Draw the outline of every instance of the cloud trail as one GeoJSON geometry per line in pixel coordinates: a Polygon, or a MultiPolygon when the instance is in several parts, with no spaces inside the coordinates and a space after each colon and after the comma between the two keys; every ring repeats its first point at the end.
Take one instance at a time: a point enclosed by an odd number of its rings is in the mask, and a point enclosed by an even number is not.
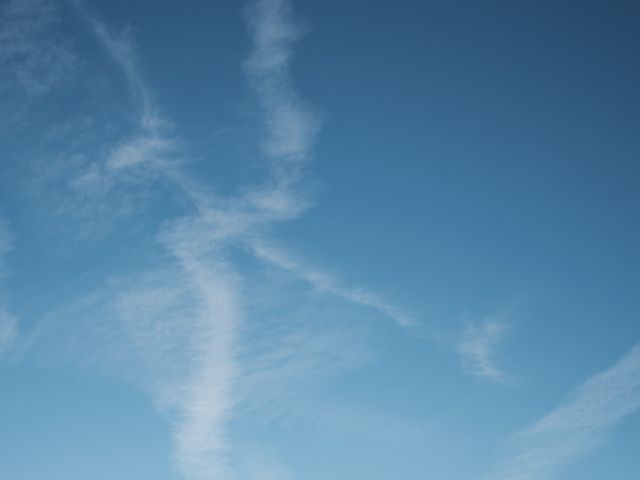
{"type": "Polygon", "coordinates": [[[497,382],[504,382],[504,373],[495,365],[494,358],[494,351],[497,345],[503,338],[508,329],[508,325],[501,321],[491,318],[481,322],[473,323],[468,323],[465,329],[459,337],[457,347],[461,360],[463,369],[469,374],[497,382]]]}
{"type": "MultiPolygon", "coordinates": [[[[167,133],[167,128],[152,100],[147,87],[139,73],[131,41],[127,36],[115,36],[83,7],[81,13],[107,52],[124,73],[137,108],[139,133],[116,146],[103,163],[103,178],[124,170],[139,169],[154,170],[172,180],[191,198],[197,200],[195,214],[170,223],[158,238],[172,255],[180,270],[193,304],[189,309],[180,311],[179,315],[187,315],[183,322],[192,329],[184,344],[186,360],[183,379],[175,379],[169,388],[175,388],[180,393],[168,395],[165,386],[153,392],[173,413],[174,451],[175,460],[180,469],[190,479],[228,478],[229,470],[226,457],[230,451],[225,431],[234,406],[233,387],[237,374],[235,346],[241,311],[235,270],[227,261],[220,242],[223,238],[210,235],[203,209],[205,203],[204,194],[199,195],[197,184],[178,172],[170,162],[168,153],[175,149],[175,142],[167,133]]],[[[120,307],[128,312],[139,298],[134,293],[120,307]]],[[[154,343],[160,340],[152,337],[144,340],[154,343]]]]}
{"type": "Polygon", "coordinates": [[[57,5],[47,0],[11,0],[3,5],[0,12],[0,93],[18,92],[29,99],[47,94],[76,68],[77,60],[68,43],[63,41],[56,32],[56,27],[60,21],[57,5]]]}
{"type": "MultiPolygon", "coordinates": [[[[86,198],[97,198],[100,208],[122,202],[123,193],[163,181],[187,199],[192,212],[165,222],[156,235],[159,243],[170,257],[166,265],[126,282],[109,285],[60,317],[97,317],[93,324],[78,326],[72,349],[84,344],[92,357],[122,371],[118,358],[138,359],[140,372],[129,365],[123,375],[136,377],[162,410],[171,413],[175,462],[186,477],[195,480],[226,479],[232,476],[230,458],[233,450],[227,432],[239,400],[238,389],[255,379],[301,376],[312,371],[339,369],[357,362],[358,355],[345,347],[345,356],[335,351],[335,365],[326,366],[326,354],[313,351],[313,359],[301,359],[285,368],[280,365],[305,349],[283,351],[251,356],[267,363],[244,365],[248,357],[239,358],[241,335],[247,329],[245,308],[252,301],[245,296],[244,280],[233,260],[234,251],[249,252],[261,262],[286,270],[318,291],[376,310],[405,327],[412,323],[407,315],[366,290],[345,287],[338,280],[289,256],[286,252],[267,247],[266,237],[276,223],[297,217],[313,203],[305,191],[306,168],[313,156],[313,149],[320,125],[318,117],[295,91],[291,74],[292,45],[302,32],[294,20],[289,3],[283,0],[258,0],[252,3],[246,14],[254,46],[244,66],[263,113],[264,136],[261,149],[268,168],[264,182],[242,187],[235,195],[222,197],[183,169],[184,156],[170,123],[164,118],[140,72],[135,48],[129,34],[114,34],[82,1],[72,2],[105,52],[122,72],[130,93],[134,120],[132,131],[114,140],[89,160],[74,164],[69,187],[76,193],[80,210],[86,198]],[[245,366],[251,371],[241,387],[245,366]]],[[[320,337],[306,332],[306,336],[296,337],[323,351],[338,342],[318,341],[320,337]]],[[[43,325],[34,336],[43,341],[55,328],[55,314],[48,325],[43,325]]],[[[136,210],[131,205],[125,213],[136,210]]]]}
{"type": "Polygon", "coordinates": [[[224,265],[203,265],[202,259],[190,258],[189,254],[183,254],[180,259],[184,269],[201,299],[203,310],[197,331],[197,337],[192,345],[190,355],[196,359],[192,375],[186,383],[183,400],[178,403],[178,423],[175,429],[177,462],[194,479],[224,478],[227,472],[224,455],[228,452],[225,432],[234,404],[232,389],[237,373],[234,351],[238,325],[241,316],[236,286],[233,282],[234,273],[224,265]]]}
{"type": "Polygon", "coordinates": [[[192,226],[201,230],[191,232],[190,244],[197,237],[230,242],[239,241],[245,243],[258,259],[286,270],[307,282],[315,289],[376,310],[406,327],[415,323],[407,313],[385,302],[376,295],[361,288],[349,288],[316,267],[309,266],[261,240],[264,228],[272,222],[294,218],[311,205],[301,184],[304,179],[304,168],[312,159],[312,152],[321,123],[313,109],[302,100],[294,89],[290,71],[294,43],[303,32],[293,18],[290,4],[284,0],[257,0],[247,9],[248,22],[253,41],[253,49],[245,63],[245,67],[263,110],[265,131],[263,152],[270,162],[270,176],[263,184],[244,187],[242,195],[225,199],[218,198],[192,178],[188,177],[166,159],[176,148],[174,139],[166,136],[168,122],[159,117],[159,109],[151,102],[151,95],[139,72],[130,38],[124,34],[117,38],[83,8],[83,14],[98,38],[116,64],[120,65],[130,84],[134,97],[138,99],[141,134],[117,147],[106,163],[110,170],[137,166],[146,162],[169,178],[191,199],[200,214],[190,222],[192,226]]]}
{"type": "Polygon", "coordinates": [[[549,478],[551,474],[585,456],[605,442],[608,433],[624,418],[640,410],[640,344],[637,344],[615,365],[608,370],[593,376],[578,388],[570,401],[554,410],[515,437],[514,441],[519,447],[518,452],[513,459],[494,475],[489,477],[492,480],[528,480],[549,478]]]}
{"type": "MultiPolygon", "coordinates": [[[[0,289],[0,355],[8,350],[13,344],[18,334],[18,319],[9,310],[4,298],[4,293],[0,289]]],[[[13,247],[13,236],[4,220],[0,217],[0,288],[7,277],[7,273],[4,259],[13,247]]]]}
{"type": "Polygon", "coordinates": [[[389,304],[382,300],[379,296],[361,288],[351,288],[343,286],[340,281],[329,274],[315,267],[306,264],[283,250],[263,241],[252,239],[247,242],[257,259],[293,274],[311,285],[313,289],[319,293],[327,293],[361,306],[369,307],[388,317],[402,327],[410,327],[415,325],[415,321],[408,314],[397,307],[389,304]]]}
{"type": "Polygon", "coordinates": [[[293,20],[290,3],[285,0],[256,0],[248,10],[248,22],[254,45],[253,50],[245,64],[246,68],[265,114],[264,121],[266,132],[263,145],[266,155],[289,167],[293,164],[310,160],[311,152],[320,126],[317,116],[308,105],[301,100],[293,87],[291,71],[292,46],[302,33],[300,26],[293,20]]]}

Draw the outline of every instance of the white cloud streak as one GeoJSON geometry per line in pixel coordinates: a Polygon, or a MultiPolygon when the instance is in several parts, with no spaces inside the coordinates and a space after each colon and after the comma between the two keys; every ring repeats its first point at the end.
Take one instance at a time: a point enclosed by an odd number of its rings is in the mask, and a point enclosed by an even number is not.
{"type": "Polygon", "coordinates": [[[237,293],[233,280],[235,274],[224,265],[203,265],[202,260],[183,255],[180,261],[202,302],[203,311],[201,323],[197,329],[198,334],[191,346],[191,354],[195,359],[194,368],[178,406],[178,422],[175,429],[176,456],[178,463],[193,479],[225,478],[226,470],[224,455],[227,451],[227,443],[224,433],[234,405],[232,389],[237,373],[234,351],[237,330],[241,315],[237,293]]]}
{"type": "Polygon", "coordinates": [[[105,24],[98,20],[89,10],[85,3],[81,0],[72,0],[77,10],[89,26],[96,37],[105,49],[110,57],[120,69],[124,75],[132,97],[136,105],[141,128],[145,131],[152,132],[162,126],[161,118],[154,103],[150,92],[139,71],[138,60],[133,42],[127,29],[118,35],[108,29],[105,24]]]}
{"type": "MultiPolygon", "coordinates": [[[[229,468],[225,457],[230,453],[225,431],[234,406],[233,387],[237,374],[235,347],[238,326],[242,316],[236,283],[236,273],[228,262],[219,242],[221,238],[207,235],[207,223],[200,208],[196,214],[173,223],[162,233],[160,240],[171,253],[179,266],[193,305],[187,310],[182,309],[179,314],[190,316],[191,333],[184,344],[186,360],[185,376],[171,384],[180,394],[170,396],[163,387],[153,392],[158,402],[167,404],[174,415],[174,454],[176,463],[189,479],[229,478],[229,468]]],[[[138,109],[139,133],[116,147],[105,160],[102,178],[134,169],[153,170],[170,178],[193,199],[199,200],[197,207],[203,207],[201,197],[189,189],[195,184],[179,174],[167,160],[167,153],[175,149],[175,142],[166,133],[166,126],[152,102],[148,90],[139,73],[131,42],[127,36],[116,37],[102,24],[82,9],[83,15],[108,53],[124,72],[138,109]]],[[[120,304],[123,311],[131,311],[131,301],[135,305],[140,299],[133,293],[128,301],[120,304]]],[[[156,343],[159,339],[152,337],[143,342],[156,343]]]]}
{"type": "MultiPolygon", "coordinates": [[[[342,372],[363,366],[371,359],[372,353],[367,344],[366,330],[354,324],[351,311],[342,308],[334,303],[328,304],[320,299],[301,299],[296,307],[289,304],[295,295],[289,288],[286,295],[279,294],[274,290],[268,306],[252,305],[252,323],[249,331],[245,332],[245,342],[239,351],[243,370],[238,385],[239,406],[246,412],[259,414],[261,421],[288,419],[303,410],[308,414],[312,409],[301,409],[300,400],[309,390],[317,387],[319,383],[342,372]]],[[[311,416],[317,416],[317,408],[311,416]]]]}
{"type": "Polygon", "coordinates": [[[588,379],[574,394],[571,400],[551,412],[514,438],[514,442],[519,445],[519,453],[496,474],[490,477],[491,480],[541,480],[549,477],[559,469],[576,461],[600,446],[605,442],[607,435],[622,419],[640,410],[640,344],[637,344],[613,367],[588,379]]]}
{"type": "MultiPolygon", "coordinates": [[[[34,166],[29,183],[32,190],[46,199],[47,216],[63,217],[63,221],[56,224],[79,226],[81,239],[92,238],[110,231],[120,222],[141,212],[153,198],[159,195],[158,182],[164,178],[162,168],[176,157],[178,142],[172,137],[170,125],[164,122],[140,73],[134,45],[127,33],[117,34],[112,32],[92,14],[89,8],[80,0],[71,0],[77,12],[113,63],[122,73],[130,95],[127,102],[133,106],[129,112],[118,108],[112,109],[100,99],[100,111],[92,110],[91,101],[86,107],[90,109],[79,114],[75,109],[64,113],[67,120],[53,126],[47,125],[51,132],[44,136],[44,146],[36,147],[34,166]]],[[[86,83],[92,83],[93,79],[87,79],[86,83]]]]}
{"type": "Polygon", "coordinates": [[[301,28],[292,18],[291,7],[287,0],[256,0],[248,10],[249,27],[253,38],[254,48],[245,65],[265,113],[264,122],[266,133],[263,144],[264,150],[268,157],[276,159],[280,162],[296,163],[310,159],[311,151],[319,129],[319,121],[316,114],[300,99],[292,85],[291,70],[292,46],[302,33],[301,28]]]}
{"type": "Polygon", "coordinates": [[[247,242],[256,258],[266,263],[291,273],[308,283],[317,293],[327,293],[341,298],[355,304],[371,308],[388,317],[404,328],[415,325],[415,321],[405,312],[398,308],[383,301],[379,296],[361,288],[350,288],[342,285],[340,281],[331,275],[296,258],[287,252],[263,241],[254,239],[247,242]]]}
{"type": "MultiPolygon", "coordinates": [[[[320,123],[317,117],[295,92],[291,75],[292,45],[301,32],[293,20],[288,2],[281,0],[256,0],[248,11],[248,21],[253,41],[253,49],[245,65],[263,112],[265,136],[262,149],[269,168],[266,182],[241,189],[237,196],[219,198],[205,185],[185,173],[180,167],[179,142],[172,136],[170,125],[162,117],[140,73],[132,42],[127,34],[115,35],[79,1],[73,2],[99,42],[126,78],[135,108],[136,123],[133,134],[117,142],[95,161],[81,163],[80,174],[75,175],[69,186],[82,196],[100,192],[104,202],[117,201],[120,187],[147,184],[162,177],[191,201],[194,213],[167,223],[158,236],[159,241],[171,255],[171,265],[159,270],[159,284],[142,282],[115,291],[96,303],[91,301],[81,308],[96,308],[106,302],[105,308],[109,313],[113,308],[122,325],[110,325],[106,318],[98,331],[87,334],[97,344],[121,344],[109,347],[114,356],[128,345],[143,359],[141,363],[148,371],[143,382],[159,406],[172,413],[175,461],[187,478],[197,480],[225,479],[231,476],[229,461],[231,450],[227,430],[238,401],[236,392],[242,372],[238,351],[247,301],[243,296],[242,277],[231,261],[231,248],[246,250],[247,244],[256,258],[290,272],[308,283],[317,291],[337,296],[356,304],[373,308],[407,327],[411,322],[407,316],[365,290],[345,288],[335,279],[298,261],[294,262],[282,251],[267,250],[261,241],[273,223],[299,216],[311,203],[303,188],[304,170],[310,159],[320,123]]],[[[301,370],[313,369],[322,354],[315,355],[313,361],[299,361],[293,370],[279,367],[290,358],[287,350],[261,356],[275,377],[302,375],[301,370]]],[[[331,348],[327,343],[315,342],[318,349],[331,348]]],[[[269,378],[262,365],[261,378],[269,378]]],[[[44,337],[47,326],[37,335],[44,337]]],[[[312,337],[304,337],[311,346],[312,337]]]]}
{"type": "Polygon", "coordinates": [[[12,0],[4,4],[0,12],[0,89],[20,92],[29,96],[40,96],[49,92],[75,69],[77,61],[68,43],[64,42],[57,36],[55,29],[60,20],[57,5],[47,0],[12,0]]]}
{"type": "Polygon", "coordinates": [[[505,375],[495,364],[494,356],[497,345],[501,342],[509,328],[507,324],[503,321],[491,318],[478,322],[469,322],[464,330],[458,338],[457,350],[460,357],[463,369],[469,374],[497,382],[501,382],[505,380],[505,375]]]}
{"type": "Polygon", "coordinates": [[[75,75],[80,65],[71,44],[63,38],[58,29],[61,17],[57,2],[48,0],[9,0],[0,4],[0,109],[2,113],[0,120],[0,135],[4,130],[14,131],[24,127],[29,114],[42,115],[44,111],[37,109],[39,103],[45,96],[63,91],[62,86],[75,75]]]}
{"type": "MultiPolygon", "coordinates": [[[[18,334],[18,320],[8,309],[4,296],[4,292],[0,289],[0,354],[6,352],[13,344],[18,334]]],[[[0,217],[0,288],[7,277],[7,271],[5,263],[5,257],[10,252],[13,247],[13,236],[4,220],[0,217]]]]}
{"type": "Polygon", "coordinates": [[[125,379],[146,392],[158,408],[171,419],[174,462],[185,477],[193,480],[225,479],[231,476],[228,458],[231,452],[227,429],[235,405],[234,384],[238,375],[235,353],[238,328],[243,318],[242,305],[238,296],[237,275],[217,254],[192,256],[191,252],[178,250],[180,257],[157,269],[125,279],[112,279],[102,288],[64,308],[47,315],[25,347],[44,357],[45,361],[78,364],[84,367],[97,368],[125,379]]]}

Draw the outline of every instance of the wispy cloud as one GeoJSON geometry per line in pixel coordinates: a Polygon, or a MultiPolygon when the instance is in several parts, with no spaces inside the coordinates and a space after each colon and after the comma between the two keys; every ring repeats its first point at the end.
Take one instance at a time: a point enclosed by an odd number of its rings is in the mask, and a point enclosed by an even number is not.
{"type": "Polygon", "coordinates": [[[106,24],[100,21],[83,0],[71,0],[77,11],[89,27],[97,39],[105,49],[111,59],[125,76],[127,86],[135,104],[141,129],[150,132],[160,127],[162,122],[157,107],[153,101],[151,93],[141,75],[139,71],[139,63],[134,42],[131,37],[129,29],[116,33],[107,28],[106,24]]]}
{"type": "MultiPolygon", "coordinates": [[[[154,171],[172,181],[190,198],[196,201],[196,213],[171,223],[163,230],[160,240],[172,255],[184,284],[164,291],[171,298],[187,294],[191,301],[186,305],[174,304],[183,326],[187,319],[190,330],[186,338],[180,335],[182,344],[166,338],[164,334],[176,335],[176,325],[170,322],[158,323],[160,329],[140,341],[143,347],[159,344],[174,350],[183,349],[182,377],[172,379],[162,374],[153,392],[158,402],[169,407],[174,417],[174,454],[176,462],[184,474],[193,479],[227,478],[229,471],[226,458],[230,451],[225,432],[234,406],[233,387],[237,374],[235,355],[237,331],[242,315],[235,270],[227,260],[219,241],[225,237],[208,236],[209,226],[203,209],[206,195],[202,196],[197,184],[180,173],[168,163],[175,152],[176,145],[152,100],[149,91],[140,74],[130,38],[126,35],[116,36],[84,9],[82,14],[109,55],[122,70],[130,88],[137,112],[138,123],[136,135],[114,147],[105,159],[100,178],[107,179],[137,170],[154,171]],[[167,388],[175,390],[178,394],[167,394],[167,388]]],[[[144,305],[148,290],[141,297],[134,291],[118,301],[120,313],[135,311],[135,306],[144,305]]]]}
{"type": "Polygon", "coordinates": [[[225,434],[234,404],[232,389],[236,376],[235,343],[241,312],[237,291],[233,281],[234,273],[225,265],[218,262],[203,265],[202,258],[191,258],[186,254],[180,260],[200,299],[203,311],[189,354],[194,357],[194,368],[183,392],[183,396],[178,405],[178,422],[175,428],[176,458],[182,469],[195,479],[223,478],[226,471],[224,455],[229,452],[225,434]]]}
{"type": "Polygon", "coordinates": [[[71,224],[79,230],[81,238],[88,238],[108,232],[122,221],[143,211],[150,201],[160,194],[157,182],[163,179],[162,166],[174,160],[177,155],[178,142],[173,138],[170,125],[163,120],[139,71],[134,44],[126,31],[120,34],[111,31],[95,17],[84,3],[79,0],[71,2],[80,16],[113,63],[123,74],[130,96],[124,100],[129,109],[111,109],[101,105],[99,111],[87,110],[79,113],[74,110],[68,112],[53,126],[47,126],[49,131],[32,154],[34,158],[29,187],[47,199],[48,216],[54,212],[59,224],[71,224]]]}
{"type": "Polygon", "coordinates": [[[230,470],[227,457],[231,454],[227,428],[236,401],[233,386],[238,374],[235,353],[238,326],[243,316],[235,275],[217,256],[192,258],[187,251],[184,256],[159,268],[125,278],[114,278],[96,291],[46,316],[23,347],[49,363],[55,362],[99,369],[132,383],[146,392],[158,408],[171,419],[175,462],[187,479],[229,478],[230,470]]]}
{"type": "Polygon", "coordinates": [[[64,40],[57,30],[60,19],[58,4],[48,0],[9,0],[0,9],[0,99],[9,105],[3,105],[4,115],[3,123],[17,119],[32,101],[52,91],[56,86],[69,77],[76,68],[78,63],[76,55],[68,42],[64,40]]]}
{"type": "Polygon", "coordinates": [[[312,203],[304,187],[306,167],[311,160],[320,123],[316,114],[296,93],[291,75],[292,48],[301,31],[294,20],[288,2],[281,0],[256,0],[248,10],[248,22],[254,46],[245,66],[263,113],[264,136],[262,147],[268,170],[264,182],[239,188],[236,194],[224,198],[214,194],[209,185],[185,173],[180,141],[173,135],[171,124],[164,119],[140,73],[135,47],[129,35],[112,33],[81,1],[73,2],[104,50],[122,72],[130,91],[134,125],[129,133],[108,138],[96,155],[81,157],[61,172],[81,212],[86,199],[97,199],[95,207],[127,213],[136,210],[128,197],[143,187],[163,182],[189,202],[191,212],[165,222],[156,235],[165,255],[162,266],[126,281],[114,281],[72,308],[71,314],[55,315],[41,327],[32,344],[55,337],[55,317],[92,318],[93,322],[74,324],[73,340],[67,343],[71,357],[78,351],[124,376],[132,376],[173,419],[175,463],[189,479],[229,479],[231,448],[227,428],[244,395],[253,387],[271,388],[273,393],[264,397],[277,398],[283,387],[293,385],[296,378],[310,378],[357,365],[364,355],[351,344],[347,328],[299,326],[281,334],[276,340],[245,348],[241,341],[254,326],[244,324],[251,299],[247,297],[247,284],[233,260],[234,253],[247,251],[261,262],[284,270],[307,283],[312,289],[379,312],[405,327],[411,324],[409,316],[364,289],[346,287],[337,279],[268,244],[267,235],[276,223],[297,217],[312,203]],[[121,359],[127,359],[128,367],[122,368],[121,359]]]}
{"type": "Polygon", "coordinates": [[[463,368],[467,373],[493,381],[499,382],[504,381],[505,376],[499,367],[496,366],[494,357],[496,348],[503,339],[509,327],[505,321],[493,318],[489,318],[478,322],[468,322],[465,329],[460,335],[457,341],[457,350],[460,356],[463,368]]]}
{"type": "Polygon", "coordinates": [[[8,274],[5,263],[5,257],[10,252],[13,247],[13,236],[4,220],[0,217],[0,354],[10,348],[13,344],[18,333],[18,320],[8,309],[2,288],[4,282],[8,274]]]}
{"type": "Polygon", "coordinates": [[[309,265],[282,249],[278,248],[271,243],[254,239],[250,239],[248,243],[256,258],[293,274],[308,283],[316,292],[331,294],[356,304],[371,308],[393,320],[403,327],[409,327],[415,324],[414,320],[405,312],[401,309],[385,302],[377,295],[359,287],[351,288],[343,285],[338,279],[326,272],[316,267],[309,265]]]}
{"type": "Polygon", "coordinates": [[[570,401],[552,411],[513,439],[519,451],[512,460],[490,478],[494,480],[540,480],[549,477],[559,469],[583,457],[603,444],[611,430],[624,418],[640,409],[640,344],[637,344],[613,367],[590,378],[574,392],[570,401]]]}
{"type": "Polygon", "coordinates": [[[263,145],[266,154],[280,163],[297,163],[309,160],[320,123],[316,114],[298,95],[293,87],[291,72],[292,46],[302,33],[301,27],[292,18],[291,6],[287,0],[256,0],[248,10],[249,27],[253,38],[254,48],[245,65],[264,111],[264,123],[266,130],[263,145]]]}
{"type": "Polygon", "coordinates": [[[313,150],[321,124],[319,117],[309,104],[303,101],[295,89],[291,71],[294,44],[303,31],[293,17],[291,6],[287,0],[257,0],[252,2],[247,10],[248,23],[253,42],[253,49],[245,63],[246,70],[263,112],[263,127],[262,150],[269,162],[270,170],[269,178],[261,185],[246,188],[246,198],[255,208],[272,217],[287,219],[298,215],[311,205],[308,193],[301,186],[306,167],[313,158],[313,150]]]}
{"type": "MultiPolygon", "coordinates": [[[[240,346],[238,358],[242,366],[242,375],[238,383],[239,406],[243,412],[258,413],[261,421],[284,420],[296,417],[303,411],[308,414],[311,410],[302,407],[302,399],[325,381],[347,371],[366,365],[374,354],[368,343],[369,338],[364,327],[365,321],[354,321],[353,310],[327,299],[311,298],[291,287],[276,283],[268,287],[269,302],[261,305],[260,300],[251,302],[249,312],[252,323],[244,328],[244,343],[240,346]]],[[[254,281],[269,285],[267,278],[261,276],[254,281]]],[[[250,289],[253,294],[258,293],[257,289],[250,289]]],[[[317,408],[312,417],[319,413],[317,408]]]]}

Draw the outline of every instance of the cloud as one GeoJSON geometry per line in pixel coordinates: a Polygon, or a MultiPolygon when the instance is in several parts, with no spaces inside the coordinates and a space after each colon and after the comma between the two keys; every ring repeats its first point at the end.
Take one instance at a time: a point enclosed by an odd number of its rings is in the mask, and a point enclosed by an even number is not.
{"type": "MultiPolygon", "coordinates": [[[[108,195],[123,176],[137,170],[153,171],[169,180],[194,204],[195,213],[169,222],[159,235],[159,241],[172,256],[178,274],[171,278],[161,272],[160,277],[179,279],[180,285],[169,284],[159,291],[134,288],[125,295],[116,297],[118,315],[130,328],[116,328],[115,339],[124,340],[134,351],[157,358],[159,352],[179,352],[179,376],[171,375],[177,370],[160,371],[148,378],[148,386],[157,403],[170,411],[173,419],[174,454],[177,465],[186,476],[193,479],[228,478],[230,446],[226,433],[235,405],[234,388],[239,374],[236,356],[238,331],[243,317],[243,303],[238,285],[239,276],[229,258],[228,248],[241,237],[276,218],[291,216],[293,200],[288,196],[295,173],[282,168],[262,187],[249,188],[244,196],[219,200],[204,186],[184,174],[168,160],[168,152],[175,156],[175,143],[159,113],[139,72],[132,44],[128,35],[114,35],[81,4],[77,3],[81,14],[109,55],[124,73],[135,105],[138,119],[134,136],[112,148],[104,160],[76,181],[76,188],[92,191],[103,186],[108,195]],[[158,312],[155,317],[153,303],[159,301],[172,315],[158,312]],[[189,328],[185,338],[174,321],[174,314],[180,319],[179,326],[189,328]],[[145,328],[132,328],[144,319],[145,328]]],[[[280,142],[294,131],[290,128],[287,132],[278,132],[280,142]]],[[[287,92],[278,86],[278,94],[283,96],[287,92]]],[[[269,102],[269,109],[277,108],[277,103],[269,102]]],[[[274,91],[266,89],[267,96],[274,91]]],[[[287,102],[294,97],[286,95],[287,102]]]]}
{"type": "Polygon", "coordinates": [[[119,35],[112,32],[92,15],[88,8],[81,1],[73,1],[73,5],[114,64],[123,72],[130,94],[125,103],[133,105],[130,112],[100,104],[99,111],[90,110],[79,114],[74,110],[65,113],[63,122],[57,118],[54,126],[47,126],[48,131],[32,153],[33,165],[28,182],[31,189],[46,199],[47,217],[53,212],[65,221],[56,221],[56,225],[72,225],[79,229],[81,238],[86,239],[111,231],[124,220],[142,212],[152,199],[161,194],[158,184],[165,176],[163,169],[177,157],[179,143],[173,136],[171,127],[161,116],[139,72],[134,45],[127,32],[119,35]]]}
{"type": "Polygon", "coordinates": [[[552,411],[513,439],[518,449],[516,456],[494,475],[489,477],[492,480],[538,480],[549,478],[551,474],[587,455],[605,442],[608,433],[624,418],[640,409],[640,344],[637,344],[615,365],[608,370],[591,377],[576,390],[569,401],[552,411]]]}
{"type": "Polygon", "coordinates": [[[317,115],[313,111],[297,94],[292,85],[291,70],[292,46],[302,33],[300,26],[293,20],[290,3],[285,0],[256,0],[248,10],[248,23],[253,39],[254,48],[245,65],[264,112],[264,123],[266,134],[263,143],[264,150],[268,157],[277,159],[279,163],[297,163],[309,160],[320,125],[317,115]]]}
{"type": "Polygon", "coordinates": [[[43,95],[50,91],[74,70],[77,60],[68,43],[62,40],[56,31],[56,27],[60,20],[57,4],[46,0],[11,0],[4,5],[0,13],[0,69],[2,73],[0,87],[4,89],[19,89],[30,95],[43,95]]]}
{"type": "Polygon", "coordinates": [[[82,0],[71,0],[77,11],[100,43],[104,48],[111,59],[119,68],[126,78],[126,83],[136,106],[141,128],[149,132],[162,127],[161,117],[154,102],[151,94],[139,71],[139,63],[134,43],[128,30],[117,33],[110,31],[104,23],[100,21],[97,17],[82,0]]]}
{"type": "MultiPolygon", "coordinates": [[[[0,216],[0,259],[4,260],[4,258],[13,248],[14,238],[10,231],[6,221],[0,216]]],[[[3,261],[0,265],[0,279],[4,279],[7,275],[6,268],[3,261]]]]}
{"type": "Polygon", "coordinates": [[[304,188],[306,165],[311,161],[319,122],[314,112],[295,92],[291,75],[292,47],[300,32],[293,19],[287,1],[257,0],[249,10],[248,20],[254,46],[245,66],[263,112],[265,136],[262,149],[269,168],[263,183],[240,187],[236,194],[220,198],[208,184],[189,175],[182,167],[181,142],[174,136],[170,123],[164,119],[140,73],[136,52],[129,34],[113,34],[82,2],[73,2],[93,34],[123,74],[129,88],[134,123],[130,132],[100,137],[99,148],[87,149],[91,141],[83,142],[76,156],[65,157],[56,178],[63,183],[70,198],[68,208],[91,221],[94,217],[109,222],[136,212],[149,191],[157,192],[161,183],[180,193],[189,205],[184,216],[165,221],[156,236],[163,251],[160,266],[128,279],[113,280],[94,293],[46,319],[29,343],[34,347],[56,341],[62,346],[62,355],[87,364],[97,364],[140,385],[172,420],[175,462],[186,477],[193,479],[230,478],[232,447],[227,430],[240,403],[247,406],[246,393],[262,385],[265,398],[281,398],[287,387],[298,386],[298,378],[315,378],[358,365],[364,356],[348,327],[325,320],[308,324],[283,322],[277,335],[265,335],[266,342],[248,346],[240,342],[260,330],[260,325],[246,325],[247,311],[252,305],[252,291],[233,258],[239,252],[249,252],[261,262],[278,267],[309,284],[315,292],[336,296],[386,315],[404,327],[411,324],[409,316],[364,289],[344,287],[340,281],[270,246],[266,238],[275,223],[295,218],[312,204],[304,188]]]}
{"type": "Polygon", "coordinates": [[[3,124],[10,124],[24,114],[30,104],[35,100],[51,92],[64,81],[70,78],[78,66],[77,58],[69,42],[63,39],[57,30],[60,19],[59,9],[56,3],[48,0],[9,0],[0,9],[0,99],[5,112],[3,124]]]}
{"type": "Polygon", "coordinates": [[[191,258],[187,255],[180,260],[201,300],[203,318],[198,322],[197,335],[191,345],[190,355],[194,358],[194,368],[185,386],[182,398],[178,404],[178,422],[174,428],[176,449],[175,453],[179,466],[194,479],[221,478],[226,471],[224,455],[229,451],[224,433],[234,405],[232,390],[236,375],[236,365],[234,353],[237,330],[241,315],[238,296],[233,280],[234,275],[227,266],[218,262],[204,266],[201,258],[191,258]]]}
{"type": "Polygon", "coordinates": [[[163,267],[126,278],[112,278],[103,287],[63,308],[48,314],[23,347],[48,364],[75,365],[98,369],[128,381],[147,393],[158,408],[171,420],[175,463],[187,479],[229,478],[228,458],[230,446],[227,436],[227,425],[235,404],[233,385],[238,374],[235,356],[237,330],[243,315],[234,274],[224,262],[214,256],[196,255],[180,250],[181,258],[166,259],[163,267]]]}
{"type": "Polygon", "coordinates": [[[98,127],[93,125],[86,130],[77,132],[74,141],[58,149],[40,145],[33,154],[28,176],[24,181],[24,187],[41,206],[43,223],[54,229],[74,236],[76,240],[81,242],[111,233],[128,219],[144,211],[153,199],[162,194],[156,187],[162,177],[158,171],[146,167],[143,161],[151,156],[162,158],[170,148],[154,140],[140,137],[112,139],[110,135],[102,136],[98,127]]]}
{"type": "MultiPolygon", "coordinates": [[[[0,289],[0,354],[7,351],[13,344],[18,334],[18,320],[9,310],[4,297],[4,292],[0,289]]],[[[0,217],[0,288],[4,282],[8,273],[7,272],[4,259],[13,247],[13,236],[4,220],[0,217]]]]}
{"type": "Polygon", "coordinates": [[[494,357],[495,349],[504,337],[509,328],[507,324],[503,321],[492,318],[488,318],[480,322],[469,322],[464,330],[458,338],[457,346],[457,350],[461,360],[463,368],[467,373],[493,381],[498,382],[504,381],[504,374],[495,364],[494,357]]]}
{"type": "Polygon", "coordinates": [[[366,318],[355,314],[351,307],[334,301],[329,297],[308,298],[298,281],[283,284],[281,279],[271,279],[269,275],[254,275],[251,281],[260,286],[246,285],[245,290],[251,291],[252,299],[247,302],[247,313],[250,323],[243,327],[243,342],[239,349],[238,356],[242,371],[237,390],[241,412],[256,414],[260,421],[285,421],[297,416],[303,416],[312,410],[300,407],[306,397],[313,396],[318,387],[337,375],[366,365],[373,355],[366,326],[366,318]]]}
{"type": "Polygon", "coordinates": [[[383,301],[379,296],[359,287],[351,288],[343,286],[340,281],[329,274],[315,267],[308,265],[285,251],[267,242],[255,239],[249,239],[248,244],[256,258],[266,263],[277,267],[293,274],[309,284],[319,293],[326,293],[339,297],[355,304],[371,308],[391,319],[403,327],[409,327],[415,324],[414,320],[405,312],[399,308],[383,301]]]}
{"type": "Polygon", "coordinates": [[[16,317],[8,311],[6,307],[3,304],[0,308],[0,354],[6,352],[13,344],[18,334],[18,322],[16,317]]]}

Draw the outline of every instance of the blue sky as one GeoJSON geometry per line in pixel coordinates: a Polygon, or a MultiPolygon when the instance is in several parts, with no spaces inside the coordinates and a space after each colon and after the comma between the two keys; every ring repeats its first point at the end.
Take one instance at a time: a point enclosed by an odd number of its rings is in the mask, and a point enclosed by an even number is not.
{"type": "Polygon", "coordinates": [[[13,479],[304,480],[400,479],[505,480],[638,479],[640,434],[640,187],[639,6],[627,1],[540,2],[269,0],[195,2],[8,0],[0,8],[0,477],[13,479]]]}

